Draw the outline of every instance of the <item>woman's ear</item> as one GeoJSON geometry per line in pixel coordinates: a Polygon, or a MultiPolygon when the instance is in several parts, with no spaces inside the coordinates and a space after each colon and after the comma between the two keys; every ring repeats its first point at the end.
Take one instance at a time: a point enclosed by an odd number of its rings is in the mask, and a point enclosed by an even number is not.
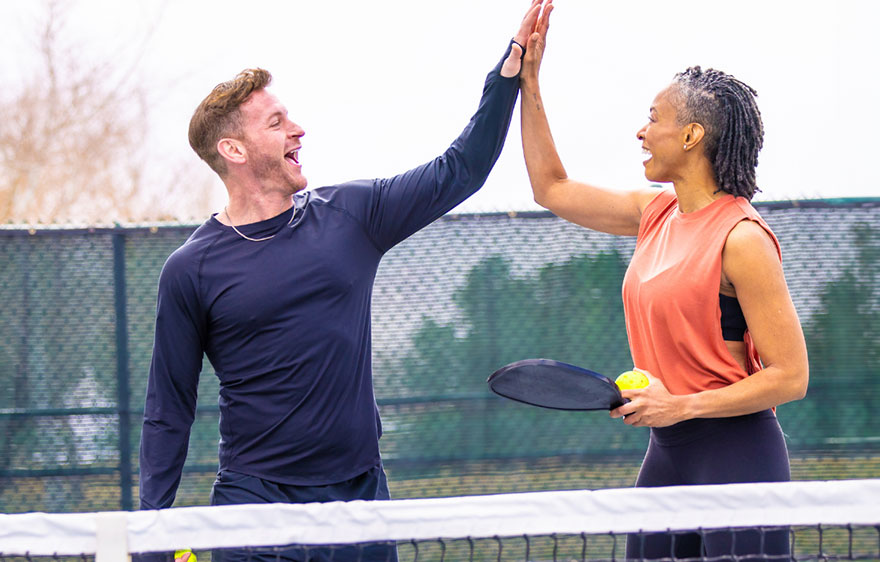
{"type": "Polygon", "coordinates": [[[682,142],[685,150],[688,150],[701,142],[705,135],[705,130],[701,124],[697,123],[690,123],[682,129],[682,142]]]}

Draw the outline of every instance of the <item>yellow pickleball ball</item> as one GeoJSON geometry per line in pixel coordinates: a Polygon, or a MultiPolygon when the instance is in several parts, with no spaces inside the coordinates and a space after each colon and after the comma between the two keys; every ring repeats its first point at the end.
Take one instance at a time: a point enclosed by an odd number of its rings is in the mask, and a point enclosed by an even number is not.
{"type": "Polygon", "coordinates": [[[635,389],[647,387],[650,384],[648,379],[642,372],[632,371],[627,371],[621,374],[616,378],[615,382],[621,390],[628,389],[635,389]]]}
{"type": "Polygon", "coordinates": [[[189,553],[190,555],[186,561],[187,562],[197,562],[196,554],[189,549],[181,549],[174,552],[174,560],[177,560],[185,554],[189,553]]]}

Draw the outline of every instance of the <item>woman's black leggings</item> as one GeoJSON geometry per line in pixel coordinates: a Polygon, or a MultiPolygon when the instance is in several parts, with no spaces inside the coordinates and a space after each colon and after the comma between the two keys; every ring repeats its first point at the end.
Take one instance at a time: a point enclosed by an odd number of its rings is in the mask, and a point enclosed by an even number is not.
{"type": "MultiPolygon", "coordinates": [[[[781,429],[774,413],[768,410],[739,417],[688,420],[666,428],[652,428],[648,449],[636,483],[636,487],[790,481],[790,467],[787,449],[781,429]]],[[[705,556],[713,557],[738,556],[738,560],[759,561],[770,555],[777,557],[790,552],[788,531],[784,529],[765,532],[752,530],[693,533],[657,533],[628,536],[626,559],[687,558],[705,556]]]]}

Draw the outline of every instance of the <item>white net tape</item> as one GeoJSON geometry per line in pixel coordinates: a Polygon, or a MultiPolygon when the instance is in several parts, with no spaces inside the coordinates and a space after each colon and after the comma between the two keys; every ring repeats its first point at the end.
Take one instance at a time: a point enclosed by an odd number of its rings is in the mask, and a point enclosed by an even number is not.
{"type": "Polygon", "coordinates": [[[282,504],[175,508],[157,511],[62,514],[33,513],[0,515],[0,553],[7,555],[100,555],[103,547],[119,549],[120,538],[129,552],[167,551],[185,547],[199,549],[295,544],[340,544],[387,540],[482,537],[577,533],[595,534],[782,525],[880,525],[880,479],[813,482],[766,483],[583,491],[567,491],[366,502],[362,501],[296,505],[282,504]],[[127,530],[125,538],[105,531],[116,525],[127,530]]]}

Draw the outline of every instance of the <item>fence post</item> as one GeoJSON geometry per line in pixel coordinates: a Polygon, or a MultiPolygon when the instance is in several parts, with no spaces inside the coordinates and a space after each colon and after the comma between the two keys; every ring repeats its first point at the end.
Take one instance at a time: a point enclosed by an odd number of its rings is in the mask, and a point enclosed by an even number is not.
{"type": "Polygon", "coordinates": [[[119,429],[118,445],[119,447],[120,499],[121,510],[133,510],[132,493],[131,425],[129,354],[125,260],[125,231],[118,223],[112,236],[113,242],[114,277],[114,300],[116,324],[117,396],[118,425],[119,429]]]}

